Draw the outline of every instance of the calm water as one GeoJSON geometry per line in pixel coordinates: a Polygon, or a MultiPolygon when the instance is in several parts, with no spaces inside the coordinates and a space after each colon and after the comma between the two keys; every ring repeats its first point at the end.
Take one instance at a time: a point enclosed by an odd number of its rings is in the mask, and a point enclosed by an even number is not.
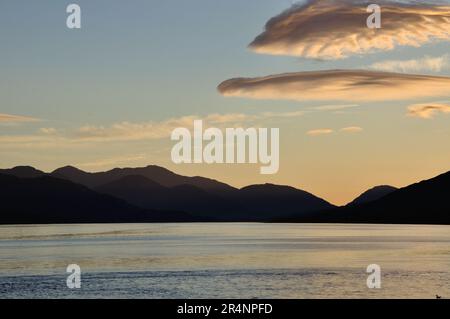
{"type": "Polygon", "coordinates": [[[276,224],[240,223],[236,224],[129,224],[107,225],[0,226],[0,298],[221,298],[435,298],[436,294],[450,298],[450,226],[336,225],[276,224]],[[66,266],[75,263],[82,267],[82,289],[71,290],[66,287],[66,266]],[[382,269],[382,289],[368,289],[366,285],[366,266],[377,263],[382,269]]]}

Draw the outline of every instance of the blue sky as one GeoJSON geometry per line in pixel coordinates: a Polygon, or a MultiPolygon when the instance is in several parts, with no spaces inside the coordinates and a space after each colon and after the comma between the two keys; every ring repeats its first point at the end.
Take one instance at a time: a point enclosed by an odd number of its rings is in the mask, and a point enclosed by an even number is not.
{"type": "Polygon", "coordinates": [[[160,119],[177,114],[205,113],[208,108],[214,107],[217,111],[230,109],[229,103],[216,94],[216,86],[224,79],[246,71],[251,74],[262,74],[292,68],[293,59],[276,59],[252,54],[245,48],[252,37],[260,31],[263,23],[268,16],[283,9],[287,5],[273,1],[197,1],[133,1],[132,5],[122,1],[79,1],[82,11],[82,29],[76,31],[68,30],[65,25],[65,3],[52,1],[8,1],[0,13],[2,46],[1,68],[3,81],[7,80],[7,86],[2,86],[3,104],[6,112],[22,113],[51,120],[92,121],[104,123],[123,119],[138,120],[144,116],[160,119]]]}

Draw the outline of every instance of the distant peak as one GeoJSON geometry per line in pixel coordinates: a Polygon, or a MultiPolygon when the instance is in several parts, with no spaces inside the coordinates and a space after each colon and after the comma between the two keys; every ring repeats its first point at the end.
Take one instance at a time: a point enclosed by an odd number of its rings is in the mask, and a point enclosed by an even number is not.
{"type": "Polygon", "coordinates": [[[303,194],[305,195],[310,193],[303,190],[290,186],[282,185],[278,185],[270,183],[266,183],[264,184],[260,184],[250,185],[242,188],[240,191],[247,192],[251,192],[262,196],[266,195],[268,196],[284,194],[284,195],[303,194]]]}
{"type": "Polygon", "coordinates": [[[297,189],[291,186],[282,185],[278,185],[271,183],[266,183],[262,184],[255,184],[247,186],[241,189],[290,189],[297,190],[297,189]]]}
{"type": "Polygon", "coordinates": [[[85,172],[73,166],[67,165],[69,166],[65,166],[57,169],[53,172],[85,172]]]}
{"type": "Polygon", "coordinates": [[[377,200],[397,190],[398,190],[398,188],[388,185],[380,185],[372,188],[366,191],[360,195],[354,200],[350,203],[348,205],[350,206],[362,204],[377,200]]]}
{"type": "Polygon", "coordinates": [[[45,175],[45,173],[30,166],[17,166],[10,169],[8,169],[0,170],[1,173],[14,176],[20,178],[33,178],[45,175]]]}
{"type": "Polygon", "coordinates": [[[79,177],[88,175],[90,174],[77,168],[73,166],[64,166],[53,171],[53,172],[50,174],[61,178],[68,178],[73,181],[72,178],[79,178],[79,177]]]}
{"type": "Polygon", "coordinates": [[[380,185],[376,186],[369,190],[382,189],[397,189],[396,187],[388,185],[380,185]]]}

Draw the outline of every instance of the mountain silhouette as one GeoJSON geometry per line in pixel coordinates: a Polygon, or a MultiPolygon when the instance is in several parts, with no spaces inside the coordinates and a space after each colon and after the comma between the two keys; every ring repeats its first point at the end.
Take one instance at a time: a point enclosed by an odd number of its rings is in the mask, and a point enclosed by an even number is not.
{"type": "Polygon", "coordinates": [[[119,179],[98,187],[93,188],[98,192],[108,194],[125,200],[135,205],[145,208],[175,210],[187,211],[199,216],[208,216],[221,219],[226,221],[226,216],[217,214],[233,210],[224,198],[219,196],[214,193],[210,193],[196,186],[186,184],[169,187],[163,186],[143,176],[135,175],[130,175],[119,179]]]}
{"type": "Polygon", "coordinates": [[[85,172],[77,168],[70,166],[63,167],[55,170],[50,174],[56,177],[67,179],[73,182],[84,185],[88,187],[93,188],[101,186],[127,176],[143,176],[165,187],[172,187],[187,184],[195,186],[213,193],[216,192],[232,191],[236,189],[229,185],[215,180],[198,176],[194,177],[189,177],[176,174],[162,167],[151,165],[150,166],[138,168],[117,168],[104,172],[91,173],[85,172]]]}
{"type": "Polygon", "coordinates": [[[342,207],[331,210],[310,214],[300,217],[293,217],[279,220],[285,222],[303,222],[326,223],[369,223],[392,224],[450,224],[450,171],[434,178],[417,183],[394,191],[376,200],[366,203],[355,205],[342,207]]]}
{"type": "Polygon", "coordinates": [[[42,171],[38,170],[30,166],[19,166],[9,169],[0,169],[0,174],[9,175],[10,175],[21,178],[32,178],[39,177],[47,174],[42,171]]]}
{"type": "Polygon", "coordinates": [[[382,186],[377,186],[363,193],[347,205],[348,206],[354,206],[374,201],[379,199],[397,190],[398,188],[392,186],[384,185],[380,185],[382,186]]]}
{"type": "Polygon", "coordinates": [[[184,213],[151,211],[143,209],[111,196],[97,193],[84,186],[49,176],[43,176],[32,178],[20,178],[10,175],[0,174],[0,200],[2,204],[2,210],[0,214],[0,224],[61,223],[105,223],[130,222],[191,221],[195,218],[184,213]]]}
{"type": "MultiPolygon", "coordinates": [[[[176,211],[185,212],[196,219],[222,221],[264,221],[285,216],[296,215],[333,208],[334,206],[310,193],[287,186],[280,186],[271,184],[253,185],[238,189],[215,180],[202,177],[187,177],[176,174],[164,168],[156,166],[150,166],[139,168],[114,169],[106,172],[94,173],[88,173],[71,166],[67,166],[56,170],[46,176],[42,171],[33,175],[38,176],[45,176],[61,182],[68,181],[73,185],[82,186],[85,191],[89,190],[93,193],[107,195],[111,201],[119,199],[136,208],[153,211],[176,211]]],[[[12,174],[22,174],[22,169],[16,168],[8,171],[12,174]]],[[[82,200],[86,204],[83,209],[89,208],[89,201],[82,200]]],[[[74,196],[78,196],[78,191],[73,189],[74,196]]],[[[69,196],[68,192],[60,197],[69,196]]],[[[45,201],[39,203],[45,207],[45,201]]],[[[29,167],[27,171],[34,172],[29,167]]]]}
{"type": "Polygon", "coordinates": [[[270,184],[263,184],[261,185],[251,185],[243,188],[232,194],[227,198],[235,203],[235,205],[242,216],[258,216],[265,219],[273,218],[277,216],[300,215],[317,211],[334,208],[330,203],[311,194],[305,191],[297,189],[293,187],[270,184]]]}
{"type": "Polygon", "coordinates": [[[308,193],[291,187],[267,184],[263,185],[253,185],[241,189],[227,190],[222,193],[206,191],[196,186],[185,184],[172,187],[165,187],[145,177],[132,175],[93,189],[99,192],[112,195],[125,200],[135,205],[146,208],[176,210],[182,210],[196,216],[208,217],[224,221],[260,221],[270,218],[290,215],[294,213],[298,214],[333,208],[331,204],[308,193]]]}
{"type": "Polygon", "coordinates": [[[100,223],[123,222],[220,221],[259,221],[332,223],[450,224],[450,172],[397,190],[390,186],[379,186],[367,191],[346,206],[336,207],[326,201],[307,192],[288,186],[270,184],[252,185],[239,189],[209,178],[181,176],[161,167],[151,166],[140,168],[115,169],[100,173],[89,173],[70,166],[62,168],[48,174],[28,166],[22,166],[9,169],[0,170],[0,182],[2,209],[0,216],[0,223],[100,223]]]}

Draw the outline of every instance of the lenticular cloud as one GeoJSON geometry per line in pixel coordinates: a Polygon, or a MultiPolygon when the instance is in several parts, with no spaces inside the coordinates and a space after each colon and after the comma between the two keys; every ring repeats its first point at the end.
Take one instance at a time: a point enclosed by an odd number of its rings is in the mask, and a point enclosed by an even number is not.
{"type": "Polygon", "coordinates": [[[366,54],[375,51],[388,51],[393,49],[397,46],[413,46],[417,47],[432,41],[450,41],[450,4],[436,4],[415,2],[381,1],[376,2],[382,7],[382,29],[369,29],[366,22],[370,14],[366,10],[371,1],[343,0],[309,0],[302,4],[297,4],[279,15],[272,18],[267,22],[264,32],[255,38],[249,47],[253,52],[264,54],[293,56],[320,59],[338,59],[357,54],[366,54]]]}
{"type": "Polygon", "coordinates": [[[441,96],[446,97],[450,95],[450,77],[445,77],[407,74],[358,70],[329,70],[320,71],[289,73],[253,78],[236,78],[222,82],[218,87],[219,92],[224,96],[260,99],[274,99],[304,101],[354,101],[361,102],[393,100],[406,100],[420,98],[441,96]]]}

